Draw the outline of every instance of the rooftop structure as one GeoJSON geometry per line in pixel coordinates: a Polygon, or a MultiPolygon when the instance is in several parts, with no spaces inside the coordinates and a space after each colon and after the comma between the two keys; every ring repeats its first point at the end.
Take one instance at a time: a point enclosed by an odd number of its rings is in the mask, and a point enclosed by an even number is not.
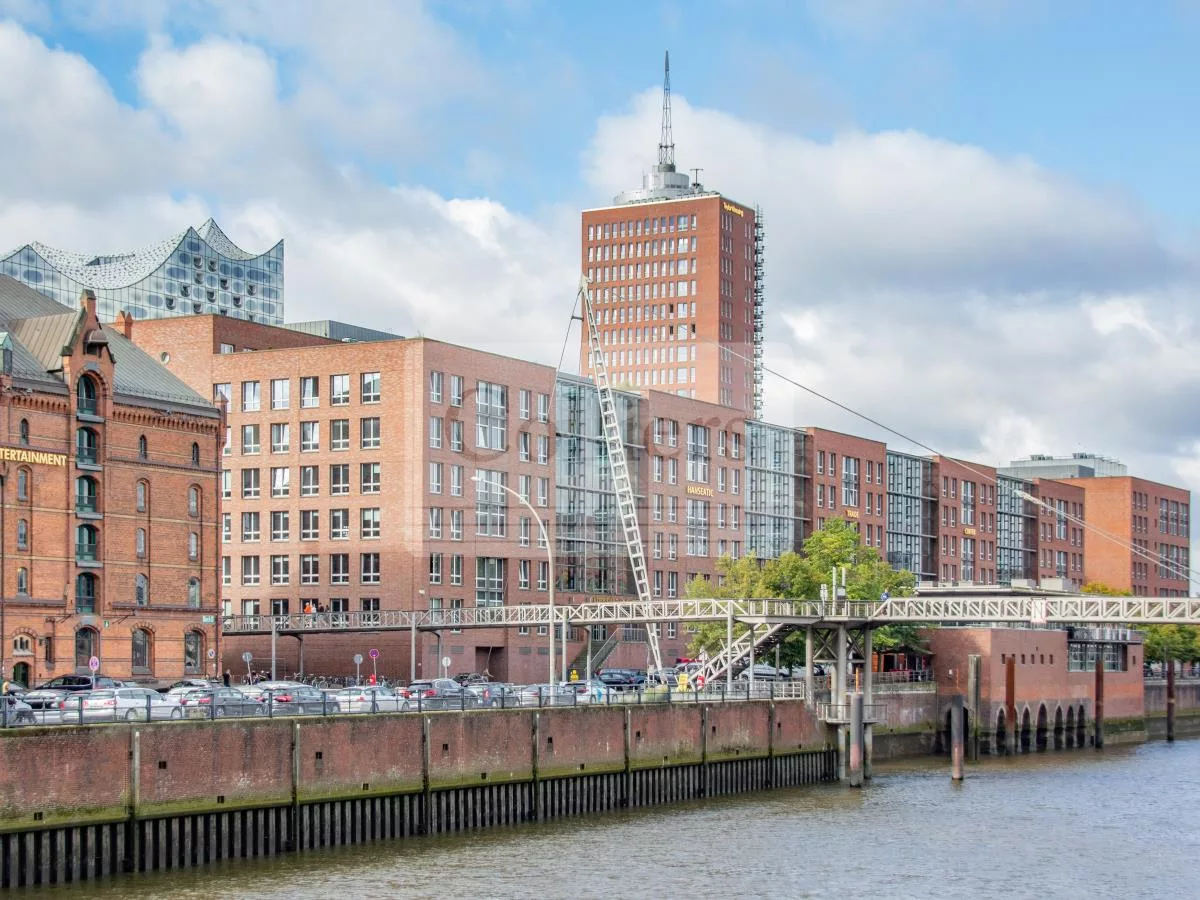
{"type": "Polygon", "coordinates": [[[1114,459],[1084,452],[1079,452],[1066,456],[1054,456],[1043,454],[1035,454],[1026,459],[1012,460],[1008,466],[998,470],[1004,474],[1022,478],[1073,478],[1096,477],[1116,477],[1128,475],[1128,471],[1125,465],[1114,459]]]}
{"type": "Polygon", "coordinates": [[[401,340],[403,336],[392,333],[332,320],[313,320],[313,321],[286,323],[283,327],[295,331],[344,342],[362,342],[392,340],[401,340]]]}
{"type": "Polygon", "coordinates": [[[33,241],[0,258],[0,275],[8,275],[63,305],[74,307],[82,291],[90,290],[96,296],[98,317],[103,321],[114,321],[122,310],[137,319],[158,318],[205,313],[217,314],[272,324],[283,323],[283,240],[258,255],[235,246],[211,218],[197,228],[189,228],[158,243],[138,250],[106,253],[83,253],[58,249],[33,241]]]}

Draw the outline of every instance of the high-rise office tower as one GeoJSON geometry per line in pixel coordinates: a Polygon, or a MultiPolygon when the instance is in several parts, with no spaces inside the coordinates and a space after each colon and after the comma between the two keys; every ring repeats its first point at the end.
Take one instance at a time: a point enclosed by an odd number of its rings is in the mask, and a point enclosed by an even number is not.
{"type": "MultiPolygon", "coordinates": [[[[591,278],[592,300],[612,382],[623,387],[664,391],[736,408],[753,417],[761,417],[764,236],[760,211],[705,188],[698,179],[676,169],[672,129],[668,56],[665,69],[661,134],[655,166],[643,176],[642,187],[618,194],[612,205],[583,211],[581,226],[581,269],[591,278]]],[[[581,373],[591,373],[586,317],[581,342],[581,373]]]]}

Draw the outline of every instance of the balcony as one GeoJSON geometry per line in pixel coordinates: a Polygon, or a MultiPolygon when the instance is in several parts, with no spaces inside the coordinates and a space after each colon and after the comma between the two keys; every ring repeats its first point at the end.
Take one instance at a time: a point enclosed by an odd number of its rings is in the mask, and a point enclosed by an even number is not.
{"type": "Polygon", "coordinates": [[[75,509],[77,513],[90,514],[98,514],[98,503],[95,495],[89,495],[77,494],[75,500],[75,509]]]}
{"type": "Polygon", "coordinates": [[[81,445],[77,447],[76,456],[77,464],[83,467],[99,467],[99,456],[97,447],[81,445]]]}
{"type": "Polygon", "coordinates": [[[99,547],[98,543],[85,543],[81,542],[76,544],[76,558],[78,563],[95,563],[99,561],[99,547]]]}
{"type": "Polygon", "coordinates": [[[96,610],[96,599],[94,595],[76,595],[75,612],[85,614],[94,614],[96,610]]]}

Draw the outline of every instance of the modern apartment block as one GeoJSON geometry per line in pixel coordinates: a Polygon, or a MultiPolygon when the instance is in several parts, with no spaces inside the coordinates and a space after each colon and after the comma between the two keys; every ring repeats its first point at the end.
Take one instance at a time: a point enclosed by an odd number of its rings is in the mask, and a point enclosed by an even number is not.
{"type": "Polygon", "coordinates": [[[247,252],[232,242],[211,218],[197,228],[189,228],[154,245],[137,250],[97,253],[59,250],[34,241],[0,258],[0,275],[8,275],[64,305],[74,307],[82,290],[91,290],[97,301],[97,312],[102,321],[113,322],[122,310],[137,319],[213,314],[274,324],[283,322],[283,240],[261,253],[247,252]]]}
{"type": "MultiPolygon", "coordinates": [[[[581,223],[581,271],[590,278],[597,326],[612,382],[635,390],[650,389],[735,408],[751,417],[761,416],[761,375],[764,239],[761,217],[756,209],[705,188],[686,173],[676,171],[670,112],[669,67],[664,90],[664,114],[657,161],[639,188],[618,194],[612,205],[583,211],[581,223]]],[[[581,339],[580,371],[586,375],[593,371],[586,318],[581,339]]]]}
{"type": "Polygon", "coordinates": [[[0,405],[4,430],[0,459],[0,674],[30,686],[63,674],[87,673],[94,657],[102,674],[153,683],[218,673],[218,489],[222,427],[220,411],[128,339],[125,318],[115,326],[100,324],[95,297],[88,293],[74,307],[65,307],[13,279],[0,275],[0,405]]]}

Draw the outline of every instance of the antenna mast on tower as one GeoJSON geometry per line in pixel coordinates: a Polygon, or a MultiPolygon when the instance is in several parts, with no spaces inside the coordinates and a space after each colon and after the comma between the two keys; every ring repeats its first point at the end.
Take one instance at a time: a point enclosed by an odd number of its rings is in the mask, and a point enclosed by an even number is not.
{"type": "Polygon", "coordinates": [[[658,165],[661,171],[675,171],[675,158],[672,128],[670,78],[669,63],[669,51],[666,51],[664,61],[664,81],[661,136],[658,148],[658,165]]]}

